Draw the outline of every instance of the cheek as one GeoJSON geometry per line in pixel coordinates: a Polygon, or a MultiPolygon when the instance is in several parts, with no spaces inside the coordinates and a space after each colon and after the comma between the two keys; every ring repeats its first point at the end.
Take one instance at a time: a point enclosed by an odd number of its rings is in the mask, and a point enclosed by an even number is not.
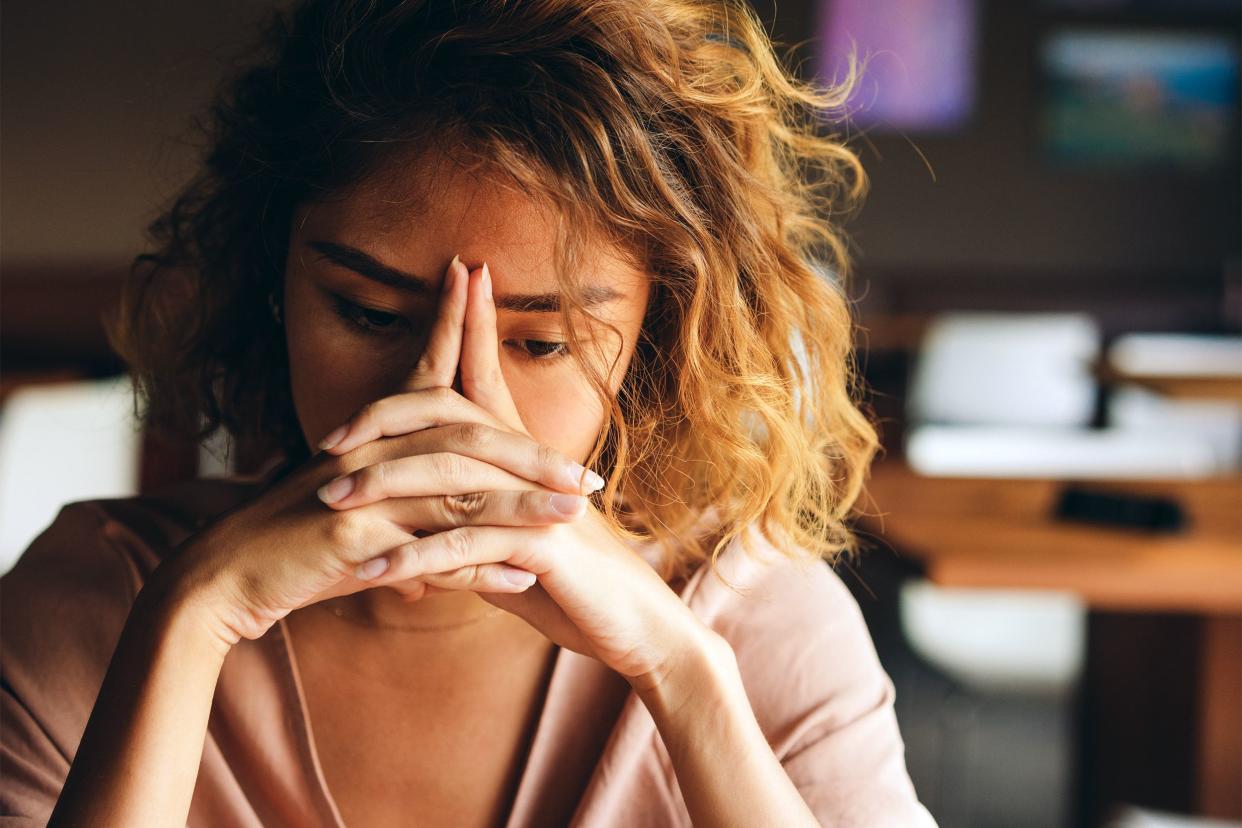
{"type": "MultiPolygon", "coordinates": [[[[571,358],[553,367],[532,370],[515,364],[501,364],[513,400],[525,426],[535,440],[551,447],[580,462],[585,462],[594,447],[597,437],[608,421],[608,407],[600,399],[593,384],[571,358]]],[[[612,393],[616,393],[633,357],[633,338],[637,336],[636,322],[633,331],[623,332],[620,339],[609,339],[609,344],[602,346],[602,351],[592,352],[587,359],[601,372],[613,367],[609,382],[612,393]]]]}
{"type": "Polygon", "coordinates": [[[387,375],[382,363],[363,349],[344,341],[334,319],[306,303],[296,291],[290,290],[286,303],[286,344],[289,360],[290,390],[297,415],[308,444],[312,445],[351,416],[365,404],[381,395],[387,375]]]}
{"type": "Polygon", "coordinates": [[[510,391],[525,426],[535,440],[558,450],[575,460],[584,461],[591,451],[598,433],[604,424],[605,410],[588,382],[575,375],[571,378],[562,375],[546,380],[515,378],[510,384],[510,391]]]}
{"type": "MultiPolygon", "coordinates": [[[[529,372],[517,366],[502,366],[515,404],[526,428],[537,441],[555,448],[579,462],[585,462],[595,444],[597,437],[608,421],[608,407],[600,399],[593,384],[571,359],[562,365],[540,372],[529,372]]],[[[610,340],[611,344],[589,358],[597,370],[604,371],[611,365],[612,371],[608,381],[615,395],[632,359],[638,324],[634,320],[631,330],[622,333],[622,340],[610,340]]]]}

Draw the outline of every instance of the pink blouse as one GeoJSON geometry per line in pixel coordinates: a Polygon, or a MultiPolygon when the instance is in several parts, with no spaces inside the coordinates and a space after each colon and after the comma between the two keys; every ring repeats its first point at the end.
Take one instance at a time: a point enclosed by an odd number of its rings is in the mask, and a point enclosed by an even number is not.
{"type": "MultiPolygon", "coordinates": [[[[144,496],[76,501],[65,506],[0,583],[0,825],[45,825],[60,792],[130,608],[142,584],[164,555],[197,527],[255,494],[264,476],[190,480],[144,496]]],[[[718,569],[746,594],[737,596],[702,567],[677,591],[695,613],[732,644],[755,715],[775,754],[822,824],[834,826],[934,826],[911,785],[893,709],[894,694],[853,598],[827,564],[802,567],[779,557],[758,532],[751,532],[758,548],[775,562],[762,564],[734,542],[721,554],[718,569]]],[[[691,826],[670,760],[650,714],[623,679],[594,659],[556,647],[553,672],[505,828],[691,826]]],[[[188,826],[345,828],[320,766],[288,626],[282,620],[259,640],[243,640],[227,655],[217,684],[188,826]]],[[[635,550],[652,563],[653,546],[635,550]]]]}

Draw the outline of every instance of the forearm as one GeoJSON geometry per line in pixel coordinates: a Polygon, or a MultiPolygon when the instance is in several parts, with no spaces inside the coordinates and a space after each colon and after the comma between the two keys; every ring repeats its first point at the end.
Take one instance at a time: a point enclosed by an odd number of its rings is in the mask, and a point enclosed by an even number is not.
{"type": "Polygon", "coordinates": [[[820,825],[774,754],[755,718],[731,649],[723,639],[715,639],[706,646],[692,648],[681,667],[655,688],[638,692],[651,713],[672,760],[679,786],[694,825],[703,828],[756,825],[815,826],[820,825]]]}
{"type": "Polygon", "coordinates": [[[213,695],[227,649],[200,621],[193,603],[176,597],[154,577],[140,593],[128,617],[49,824],[55,826],[185,826],[198,772],[213,695]]]}

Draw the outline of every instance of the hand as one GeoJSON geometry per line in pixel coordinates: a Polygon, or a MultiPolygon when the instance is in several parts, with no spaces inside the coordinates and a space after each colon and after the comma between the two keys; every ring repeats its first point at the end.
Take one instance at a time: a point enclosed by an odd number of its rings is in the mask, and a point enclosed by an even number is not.
{"type": "MultiPolygon", "coordinates": [[[[495,416],[450,389],[457,366],[466,301],[467,269],[455,258],[446,277],[447,287],[425,351],[403,394],[365,406],[359,416],[364,421],[400,420],[403,430],[391,438],[373,439],[351,451],[317,454],[251,501],[221,517],[186,540],[153,575],[153,588],[166,589],[208,610],[207,618],[227,647],[243,638],[256,639],[292,610],[328,598],[372,588],[377,583],[353,577],[357,564],[411,539],[411,532],[437,532],[471,520],[511,526],[535,526],[574,521],[587,504],[578,486],[585,470],[568,458],[502,426],[495,416]],[[327,509],[315,492],[329,481],[360,469],[367,471],[359,490],[344,500],[349,510],[327,509]],[[375,480],[386,478],[401,488],[405,495],[361,505],[357,497],[367,497],[375,480]]],[[[481,593],[522,591],[534,576],[498,562],[465,561],[384,582],[414,601],[428,589],[470,589],[481,593]],[[519,575],[519,583],[508,581],[506,574],[519,575]]]]}
{"type": "MultiPolygon", "coordinates": [[[[642,690],[658,685],[679,663],[707,648],[715,652],[725,641],[702,623],[647,562],[621,541],[595,507],[588,503],[583,517],[569,522],[520,525],[501,519],[499,511],[465,516],[460,526],[401,543],[377,559],[374,585],[390,585],[435,572],[470,566],[506,564],[537,574],[538,585],[519,594],[483,593],[483,599],[524,619],[557,644],[600,660],[642,690]]],[[[498,428],[472,430],[481,445],[488,446],[529,437],[500,370],[494,305],[486,265],[470,273],[460,364],[464,398],[500,421],[498,428]]],[[[345,424],[345,437],[326,451],[351,454],[381,437],[416,430],[426,422],[413,397],[399,395],[379,401],[345,424]]],[[[352,495],[331,505],[339,510],[365,509],[425,492],[415,457],[357,471],[352,495]]]]}

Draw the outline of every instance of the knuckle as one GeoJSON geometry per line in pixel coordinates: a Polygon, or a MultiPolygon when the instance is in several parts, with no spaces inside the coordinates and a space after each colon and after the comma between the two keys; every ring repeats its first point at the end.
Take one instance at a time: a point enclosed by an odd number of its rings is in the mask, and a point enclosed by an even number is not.
{"type": "Polygon", "coordinates": [[[407,542],[390,550],[387,554],[389,559],[389,573],[405,578],[412,577],[417,574],[417,552],[413,542],[407,542]]]}
{"type": "Polygon", "coordinates": [[[370,489],[364,490],[366,494],[381,496],[389,493],[389,486],[392,481],[392,465],[385,460],[371,465],[364,473],[363,484],[369,483],[370,489]]]}
{"type": "Polygon", "coordinates": [[[332,512],[328,525],[328,541],[333,547],[351,550],[361,548],[365,545],[368,533],[368,523],[357,509],[338,512],[332,512]]]}
{"type": "Polygon", "coordinates": [[[544,517],[548,510],[548,493],[544,491],[530,491],[522,493],[518,498],[516,511],[518,516],[526,520],[532,520],[544,517]]]}
{"type": "Polygon", "coordinates": [[[453,525],[461,525],[478,519],[482,513],[486,502],[486,494],[482,491],[462,494],[446,495],[441,498],[443,512],[449,523],[453,525]]]}
{"type": "Polygon", "coordinates": [[[474,585],[484,582],[486,578],[485,571],[485,567],[477,564],[469,564],[460,568],[457,572],[457,576],[463,584],[467,586],[474,585]]]}
{"type": "Polygon", "coordinates": [[[468,565],[473,549],[473,544],[468,534],[460,530],[454,530],[442,534],[445,551],[450,564],[451,568],[458,569],[468,565]]]}
{"type": "Polygon", "coordinates": [[[460,423],[456,428],[456,440],[464,447],[474,449],[480,449],[487,445],[491,437],[490,429],[481,423],[473,422],[460,423]]]}
{"type": "Polygon", "coordinates": [[[441,452],[430,455],[432,468],[439,481],[443,485],[453,485],[461,480],[465,473],[464,462],[461,456],[450,452],[441,452]]]}
{"type": "Polygon", "coordinates": [[[566,464],[560,453],[551,447],[543,444],[537,444],[536,455],[536,461],[539,468],[551,476],[555,476],[558,471],[563,468],[566,464]]]}
{"type": "Polygon", "coordinates": [[[384,462],[380,462],[362,467],[352,473],[355,482],[353,495],[368,498],[382,497],[385,493],[388,471],[384,462]]]}

